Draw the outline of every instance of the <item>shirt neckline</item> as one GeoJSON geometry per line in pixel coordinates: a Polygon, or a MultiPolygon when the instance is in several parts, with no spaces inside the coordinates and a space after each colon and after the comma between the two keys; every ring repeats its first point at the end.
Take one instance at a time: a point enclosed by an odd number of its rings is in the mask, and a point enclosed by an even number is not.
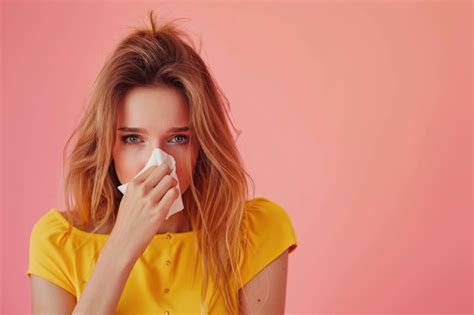
{"type": "MultiPolygon", "coordinates": [[[[58,208],[53,208],[49,211],[55,215],[57,219],[61,221],[67,228],[71,227],[72,231],[77,234],[83,236],[94,237],[98,239],[107,240],[110,236],[110,234],[95,233],[84,231],[76,227],[69,222],[60,212],[58,208]]],[[[174,238],[179,239],[183,239],[188,238],[194,235],[194,230],[190,231],[182,232],[168,232],[156,234],[153,237],[152,241],[157,240],[170,239],[174,238]]]]}

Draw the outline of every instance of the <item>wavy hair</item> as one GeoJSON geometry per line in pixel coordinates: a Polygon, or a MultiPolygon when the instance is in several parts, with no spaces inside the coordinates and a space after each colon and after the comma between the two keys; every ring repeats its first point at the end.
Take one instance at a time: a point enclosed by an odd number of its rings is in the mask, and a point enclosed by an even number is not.
{"type": "Polygon", "coordinates": [[[120,185],[111,156],[116,137],[116,120],[117,106],[129,89],[138,86],[155,86],[162,83],[177,89],[185,98],[189,112],[191,135],[197,139],[200,146],[197,158],[189,188],[182,196],[186,212],[196,233],[196,249],[201,260],[203,279],[200,299],[205,300],[210,280],[214,285],[211,302],[217,292],[222,297],[229,314],[239,314],[238,290],[243,286],[239,269],[248,241],[243,229],[247,199],[251,182],[254,191],[255,184],[245,169],[236,144],[240,130],[235,138],[231,130],[237,131],[231,120],[229,101],[213,78],[189,36],[170,21],[157,24],[154,20],[153,11],[149,11],[151,28],[135,28],[121,41],[106,61],[94,82],[87,108],[79,123],[66,143],[63,152],[64,193],[67,217],[72,227],[73,213],[80,219],[76,226],[92,225],[94,233],[110,220],[114,223],[122,196],[116,187],[120,185]],[[66,151],[72,138],[77,135],[77,141],[66,160],[66,151]]]}

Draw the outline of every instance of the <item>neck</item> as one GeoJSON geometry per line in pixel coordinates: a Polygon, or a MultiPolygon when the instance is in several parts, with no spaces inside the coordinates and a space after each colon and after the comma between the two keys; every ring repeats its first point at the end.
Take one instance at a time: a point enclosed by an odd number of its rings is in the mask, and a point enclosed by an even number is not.
{"type": "Polygon", "coordinates": [[[163,221],[158,229],[156,234],[163,234],[168,232],[175,233],[180,233],[185,232],[192,231],[192,226],[190,221],[187,215],[184,210],[182,210],[172,215],[168,219],[163,221]]]}

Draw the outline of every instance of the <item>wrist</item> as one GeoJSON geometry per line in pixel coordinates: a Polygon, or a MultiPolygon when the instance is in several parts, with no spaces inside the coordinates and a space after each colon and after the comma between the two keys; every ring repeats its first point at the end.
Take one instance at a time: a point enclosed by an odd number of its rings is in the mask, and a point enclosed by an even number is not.
{"type": "Polygon", "coordinates": [[[130,248],[129,250],[129,245],[127,241],[122,238],[118,234],[111,233],[105,244],[103,249],[109,253],[108,257],[111,257],[115,264],[119,264],[123,269],[128,267],[132,268],[138,258],[138,257],[130,248]]]}

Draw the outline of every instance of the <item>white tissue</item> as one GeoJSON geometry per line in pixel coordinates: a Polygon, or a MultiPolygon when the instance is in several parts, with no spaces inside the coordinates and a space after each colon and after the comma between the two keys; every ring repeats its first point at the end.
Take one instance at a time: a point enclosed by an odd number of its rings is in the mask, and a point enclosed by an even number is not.
{"type": "MultiPolygon", "coordinates": [[[[153,165],[160,165],[165,163],[169,166],[172,171],[170,175],[178,181],[177,185],[179,193],[178,198],[173,202],[165,219],[166,220],[172,215],[184,209],[184,206],[182,201],[181,192],[179,187],[179,183],[178,178],[176,174],[176,163],[174,158],[159,148],[155,148],[152,153],[144,168],[133,178],[135,178],[145,171],[149,167],[153,165]]],[[[128,185],[128,182],[117,187],[124,195],[128,185]]]]}

